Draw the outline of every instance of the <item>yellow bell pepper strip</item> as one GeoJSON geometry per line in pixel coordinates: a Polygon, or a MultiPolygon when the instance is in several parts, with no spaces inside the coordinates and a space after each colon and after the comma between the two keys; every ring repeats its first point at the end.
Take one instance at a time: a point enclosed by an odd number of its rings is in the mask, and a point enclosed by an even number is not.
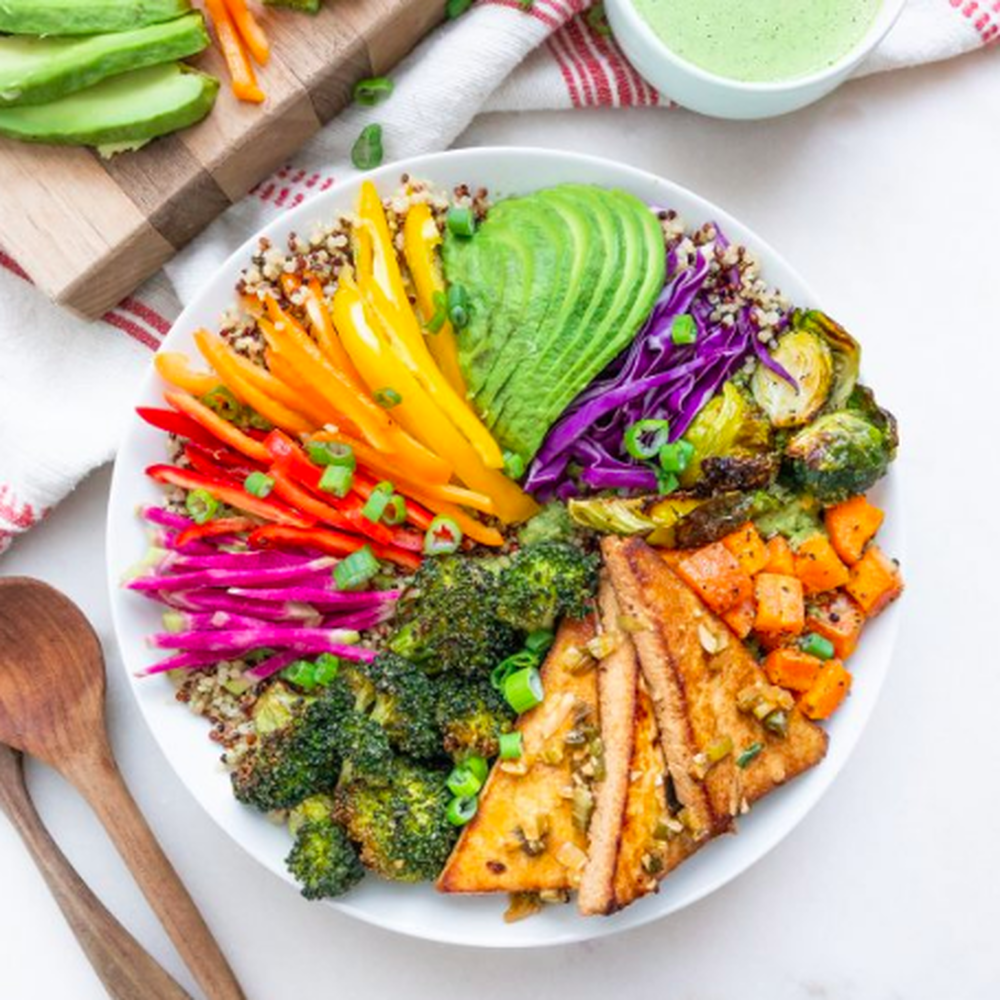
{"type": "MultiPolygon", "coordinates": [[[[409,209],[404,222],[404,254],[416,295],[418,309],[425,326],[436,313],[435,295],[445,293],[445,284],[437,258],[437,248],[441,242],[441,235],[427,203],[418,203],[409,209]]],[[[467,395],[467,389],[458,359],[458,352],[455,334],[450,322],[446,319],[437,333],[428,333],[425,339],[431,355],[446,379],[464,401],[467,395]]]]}
{"type": "Polygon", "coordinates": [[[342,273],[333,302],[334,323],[347,350],[363,378],[373,392],[388,387],[401,398],[392,413],[404,427],[453,466],[458,479],[471,489],[485,494],[493,500],[498,518],[508,523],[527,519],[538,509],[533,500],[498,470],[486,467],[478,454],[419,384],[375,324],[371,323],[360,291],[347,274],[342,273]]]}
{"type": "Polygon", "coordinates": [[[349,378],[329,361],[299,324],[285,314],[273,297],[266,298],[266,306],[272,322],[257,321],[272,349],[286,354],[287,360],[314,389],[336,410],[342,413],[374,447],[383,452],[391,450],[389,443],[390,420],[384,411],[353,385],[349,378]]]}
{"type": "Polygon", "coordinates": [[[459,396],[442,374],[428,350],[409,302],[397,309],[387,298],[381,288],[369,279],[362,279],[360,287],[373,316],[377,319],[384,335],[397,355],[421,386],[473,447],[487,467],[498,469],[503,467],[503,454],[496,442],[464,399],[459,396]]]}
{"type": "Polygon", "coordinates": [[[237,354],[219,337],[213,335],[203,328],[194,333],[195,342],[202,354],[219,375],[223,382],[238,399],[255,410],[276,426],[295,434],[305,433],[315,428],[316,424],[294,408],[299,402],[295,395],[264,369],[237,354]]]}
{"type": "Polygon", "coordinates": [[[164,381],[195,396],[202,396],[219,387],[221,381],[217,374],[196,372],[190,369],[188,356],[178,352],[161,352],[154,355],[154,367],[164,381]]]}
{"type": "Polygon", "coordinates": [[[312,278],[305,287],[304,296],[304,304],[314,334],[325,355],[360,387],[363,383],[341,342],[338,336],[321,286],[316,278],[312,278]]]}
{"type": "Polygon", "coordinates": [[[192,396],[182,392],[170,390],[164,393],[164,398],[175,409],[189,416],[221,441],[247,457],[262,463],[270,461],[270,454],[263,444],[243,432],[192,396]]]}

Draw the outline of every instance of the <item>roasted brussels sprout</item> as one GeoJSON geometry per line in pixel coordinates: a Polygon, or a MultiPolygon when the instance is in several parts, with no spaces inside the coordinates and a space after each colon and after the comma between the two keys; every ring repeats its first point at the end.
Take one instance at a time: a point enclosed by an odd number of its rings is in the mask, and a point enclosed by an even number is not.
{"type": "Polygon", "coordinates": [[[803,329],[823,337],[830,350],[833,364],[833,380],[826,404],[827,410],[835,410],[843,407],[854,390],[859,376],[861,357],[861,346],[846,330],[824,313],[818,311],[796,312],[792,319],[793,329],[803,329]]]}
{"type": "Polygon", "coordinates": [[[692,422],[683,436],[696,450],[680,478],[682,486],[691,487],[701,479],[702,463],[709,458],[755,455],[769,452],[772,447],[771,427],[766,416],[747,394],[732,382],[727,382],[719,393],[706,404],[692,422]]]}
{"type": "Polygon", "coordinates": [[[702,463],[702,477],[692,490],[699,497],[716,497],[730,492],[766,489],[774,480],[780,467],[780,456],[774,453],[740,454],[705,458],[702,463]]]}
{"type": "Polygon", "coordinates": [[[867,490],[884,475],[895,451],[894,442],[871,421],[850,410],[843,410],[823,415],[794,435],[788,442],[785,453],[785,467],[792,482],[824,503],[836,503],[867,490]]]}
{"type": "Polygon", "coordinates": [[[679,521],[674,527],[668,548],[696,548],[716,542],[737,529],[751,517],[756,507],[756,493],[731,492],[717,496],[707,501],[679,521]]]}
{"type": "Polygon", "coordinates": [[[772,359],[792,377],[791,383],[762,364],[755,370],[751,380],[751,387],[754,399],[765,412],[774,426],[780,428],[797,427],[807,423],[820,412],[828,400],[833,382],[834,366],[832,353],[824,337],[810,330],[801,328],[792,330],[781,337],[772,353],[772,359]]]}
{"type": "Polygon", "coordinates": [[[580,525],[603,533],[625,535],[646,535],[659,529],[672,527],[679,519],[700,505],[703,501],[692,497],[673,495],[666,497],[640,497],[628,499],[609,497],[569,500],[568,505],[569,514],[573,521],[580,525]]]}

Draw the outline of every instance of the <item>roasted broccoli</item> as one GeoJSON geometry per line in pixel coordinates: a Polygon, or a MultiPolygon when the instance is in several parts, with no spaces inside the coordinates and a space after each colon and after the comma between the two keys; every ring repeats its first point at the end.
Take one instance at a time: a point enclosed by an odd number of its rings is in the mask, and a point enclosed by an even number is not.
{"type": "Polygon", "coordinates": [[[581,617],[591,607],[598,580],[599,558],[586,553],[573,544],[552,541],[521,548],[499,574],[496,613],[500,619],[515,628],[527,632],[552,629],[560,616],[581,617]]]}
{"type": "Polygon", "coordinates": [[[434,690],[427,676],[413,664],[392,653],[383,653],[371,664],[355,663],[342,665],[336,685],[349,690],[354,700],[354,707],[383,728],[390,744],[399,751],[419,759],[429,759],[440,755],[441,739],[434,718],[434,690]]]}
{"type": "Polygon", "coordinates": [[[301,887],[302,896],[310,900],[336,897],[345,893],[364,877],[364,869],[347,834],[332,818],[333,801],[325,796],[312,796],[291,812],[288,823],[290,831],[295,839],[294,846],[285,860],[286,866],[301,887]]]}
{"type": "Polygon", "coordinates": [[[837,503],[864,492],[884,476],[895,454],[894,441],[873,422],[849,409],[823,415],[794,435],[787,444],[785,452],[785,473],[797,487],[811,494],[824,503],[837,503]]]}
{"type": "Polygon", "coordinates": [[[408,882],[434,880],[443,867],[456,840],[457,830],[448,820],[446,813],[450,798],[443,772],[434,771],[399,758],[395,761],[389,783],[376,785],[361,781],[341,786],[335,793],[334,819],[344,825],[350,838],[358,844],[361,858],[365,866],[387,879],[408,882]]]}
{"type": "Polygon", "coordinates": [[[490,758],[497,756],[500,735],[511,730],[516,715],[502,696],[487,679],[469,679],[458,677],[445,677],[437,682],[437,722],[442,734],[445,750],[458,761],[472,755],[490,758]]]}
{"type": "Polygon", "coordinates": [[[425,560],[416,575],[409,594],[399,607],[401,626],[389,642],[390,649],[417,664],[429,674],[453,672],[469,675],[486,674],[501,660],[519,648],[520,642],[516,630],[495,617],[498,560],[472,559],[462,556],[451,556],[425,560]]]}
{"type": "Polygon", "coordinates": [[[339,783],[346,783],[360,778],[374,784],[388,779],[393,758],[393,752],[386,731],[380,723],[371,717],[352,709],[343,715],[337,726],[336,739],[337,753],[341,761],[339,783]]]}
{"type": "Polygon", "coordinates": [[[338,727],[344,713],[346,699],[330,694],[300,705],[286,724],[259,737],[254,749],[243,758],[231,776],[235,796],[240,801],[266,811],[294,807],[310,795],[327,790],[337,782],[339,765],[336,749],[338,727]]]}
{"type": "Polygon", "coordinates": [[[543,507],[541,511],[521,526],[518,532],[518,540],[523,547],[545,541],[571,541],[576,532],[576,527],[565,504],[559,501],[553,501],[543,507]]]}

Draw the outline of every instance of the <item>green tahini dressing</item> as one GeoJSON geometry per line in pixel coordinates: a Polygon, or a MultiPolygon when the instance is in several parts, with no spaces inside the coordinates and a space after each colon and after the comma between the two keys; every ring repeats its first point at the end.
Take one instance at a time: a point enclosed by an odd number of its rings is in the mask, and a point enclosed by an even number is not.
{"type": "Polygon", "coordinates": [[[752,82],[776,81],[809,75],[831,66],[861,41],[873,22],[882,0],[634,0],[636,9],[668,47],[680,57],[716,75],[752,82]]]}

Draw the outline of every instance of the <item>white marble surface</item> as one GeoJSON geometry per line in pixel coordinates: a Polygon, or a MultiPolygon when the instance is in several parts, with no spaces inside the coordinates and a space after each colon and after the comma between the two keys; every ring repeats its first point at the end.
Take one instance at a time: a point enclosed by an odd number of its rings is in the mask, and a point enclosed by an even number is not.
{"type": "MultiPolygon", "coordinates": [[[[820,106],[768,124],[725,124],[673,112],[576,113],[493,117],[476,122],[461,144],[536,144],[609,155],[668,176],[725,205],[786,254],[866,345],[866,370],[901,420],[910,558],[902,635],[882,700],[856,754],[826,799],[777,850],[742,878],[696,906],[664,922],[592,944],[536,953],[482,953],[423,944],[374,930],[304,901],[232,846],[181,787],[135,713],[120,678],[103,581],[103,521],[109,475],[95,475],[41,527],[0,560],[0,575],[36,575],[62,588],[88,612],[106,643],[111,681],[110,714],[114,743],[138,800],[219,937],[252,1000],[290,1000],[302,997],[513,998],[629,996],[681,1000],[992,1000],[1000,995],[1000,879],[997,874],[996,704],[1000,704],[996,602],[995,496],[1000,485],[994,442],[1000,343],[998,312],[1000,124],[1000,61],[996,49],[954,63],[853,84],[820,106]]],[[[0,996],[5,1000],[93,1000],[105,996],[9,824],[0,819],[0,996]]],[[[193,986],[87,808],[50,772],[32,764],[28,776],[40,810],[73,861],[121,919],[193,991],[193,986]]]]}

